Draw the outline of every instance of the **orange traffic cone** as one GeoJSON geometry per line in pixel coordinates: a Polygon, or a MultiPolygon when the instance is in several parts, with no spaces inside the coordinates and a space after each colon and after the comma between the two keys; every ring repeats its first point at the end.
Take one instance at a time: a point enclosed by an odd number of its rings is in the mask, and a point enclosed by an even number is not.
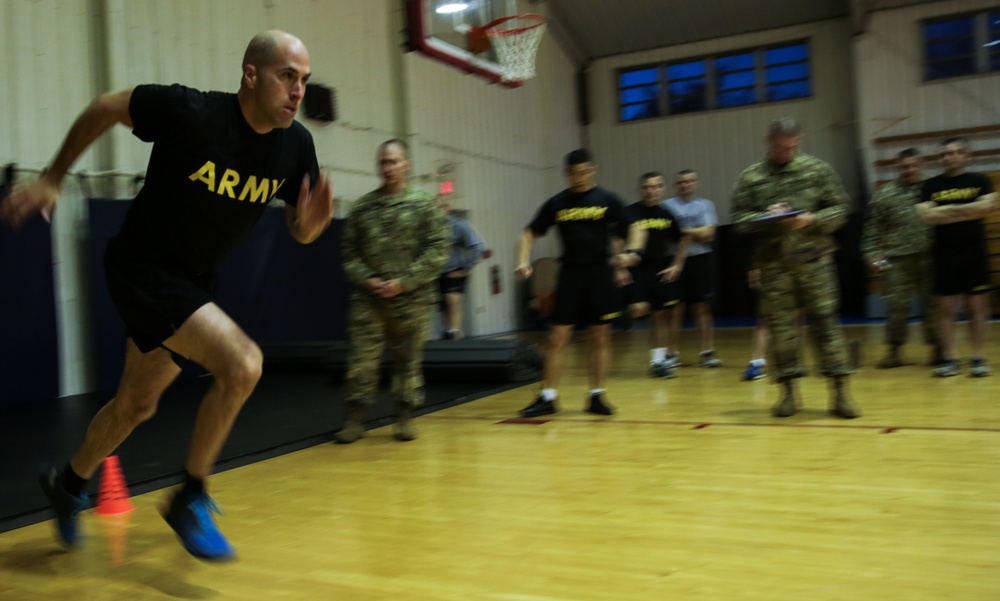
{"type": "Polygon", "coordinates": [[[134,508],[131,502],[128,489],[123,476],[117,456],[109,456],[104,460],[97,501],[96,514],[101,515],[115,515],[131,512],[134,508]]]}
{"type": "Polygon", "coordinates": [[[117,456],[110,456],[104,460],[97,501],[96,513],[107,538],[111,564],[116,567],[122,565],[124,561],[128,527],[131,518],[130,513],[134,508],[130,500],[129,492],[123,476],[117,456]]]}

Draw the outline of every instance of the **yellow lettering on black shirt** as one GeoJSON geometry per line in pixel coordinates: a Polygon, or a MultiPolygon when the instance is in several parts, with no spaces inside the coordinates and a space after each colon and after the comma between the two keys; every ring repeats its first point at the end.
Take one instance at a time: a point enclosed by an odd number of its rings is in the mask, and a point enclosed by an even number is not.
{"type": "MultiPolygon", "coordinates": [[[[216,166],[214,162],[208,161],[194,173],[189,176],[190,181],[200,181],[204,183],[210,192],[236,199],[235,189],[243,179],[238,172],[232,169],[226,169],[216,189],[216,166]]],[[[259,185],[257,176],[252,175],[247,178],[240,192],[238,199],[243,202],[249,194],[251,203],[266,202],[273,198],[286,181],[285,179],[280,180],[264,178],[260,178],[259,185]]]]}
{"type": "Polygon", "coordinates": [[[579,207],[560,210],[557,214],[556,220],[560,222],[565,221],[574,221],[599,220],[603,218],[607,210],[607,207],[579,207]]]}
{"type": "Polygon", "coordinates": [[[930,200],[937,202],[944,202],[944,203],[975,199],[980,196],[980,187],[966,188],[945,190],[933,193],[930,200]]]}

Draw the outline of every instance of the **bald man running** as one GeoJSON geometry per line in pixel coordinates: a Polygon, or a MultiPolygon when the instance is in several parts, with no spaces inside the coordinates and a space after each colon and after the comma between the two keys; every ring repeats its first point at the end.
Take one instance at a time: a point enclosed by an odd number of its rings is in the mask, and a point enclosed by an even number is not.
{"type": "Polygon", "coordinates": [[[160,397],[188,360],[204,366],[215,378],[202,403],[195,424],[185,469],[185,482],[162,512],[190,554],[208,560],[232,559],[236,552],[215,525],[212,515],[219,508],[206,492],[205,482],[242,406],[257,384],[262,368],[262,350],[213,301],[214,275],[221,261],[258,221],[272,197],[286,200],[286,220],[292,236],[301,243],[313,242],[328,225],[333,212],[331,183],[320,173],[311,134],[294,119],[310,73],[310,55],[301,40],[285,32],[267,31],[252,38],[244,57],[238,93],[204,92],[181,86],[144,85],[98,96],[76,120],[53,161],[37,181],[15,188],[0,206],[0,218],[16,226],[40,212],[47,220],[56,206],[65,174],[85,149],[116,124],[128,126],[141,141],[153,143],[144,186],[131,205],[121,231],[108,244],[104,258],[108,290],[128,330],[124,371],[117,394],[92,420],[81,448],[63,468],[44,467],[39,481],[56,513],[59,539],[70,548],[81,544],[79,513],[89,505],[84,489],[102,462],[143,422],[155,413],[160,397]]]}

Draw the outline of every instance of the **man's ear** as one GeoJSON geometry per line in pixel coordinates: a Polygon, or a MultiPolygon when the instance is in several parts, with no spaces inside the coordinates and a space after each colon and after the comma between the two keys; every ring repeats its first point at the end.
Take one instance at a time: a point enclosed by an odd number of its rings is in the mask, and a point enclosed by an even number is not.
{"type": "Polygon", "coordinates": [[[255,65],[248,64],[243,66],[243,76],[244,84],[252,89],[254,87],[257,77],[257,71],[255,65]]]}

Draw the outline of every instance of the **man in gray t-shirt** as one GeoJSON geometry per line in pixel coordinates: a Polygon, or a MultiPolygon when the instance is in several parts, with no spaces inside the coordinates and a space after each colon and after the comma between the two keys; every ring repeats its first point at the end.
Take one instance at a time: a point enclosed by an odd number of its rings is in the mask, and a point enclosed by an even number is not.
{"type": "Polygon", "coordinates": [[[706,367],[719,367],[723,363],[715,356],[711,304],[716,289],[714,260],[711,243],[714,239],[718,219],[713,201],[695,196],[698,185],[698,174],[694,170],[686,169],[677,173],[674,183],[678,194],[662,203],[677,217],[684,234],[691,236],[685,268],[679,278],[681,303],[672,315],[669,337],[676,345],[674,356],[669,358],[673,364],[679,363],[678,353],[681,327],[685,304],[690,304],[701,335],[700,365],[706,367]]]}
{"type": "Polygon", "coordinates": [[[439,195],[437,199],[438,205],[447,215],[451,230],[451,249],[448,260],[439,277],[440,309],[442,324],[442,338],[446,340],[458,340],[464,337],[462,330],[463,308],[466,285],[470,272],[479,262],[486,249],[483,239],[468,221],[460,214],[452,211],[446,195],[439,195]]]}

